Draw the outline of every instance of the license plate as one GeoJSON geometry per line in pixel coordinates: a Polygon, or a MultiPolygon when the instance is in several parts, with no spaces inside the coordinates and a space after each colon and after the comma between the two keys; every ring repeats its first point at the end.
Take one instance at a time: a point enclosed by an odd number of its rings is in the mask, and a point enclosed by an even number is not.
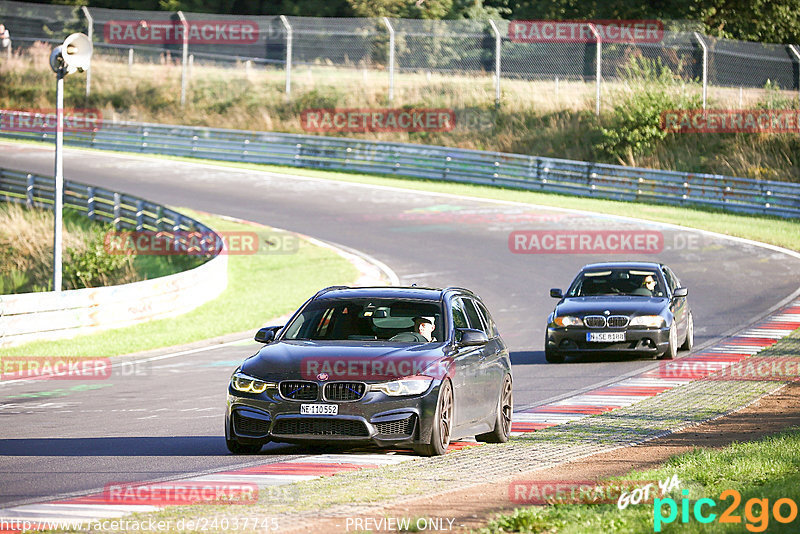
{"type": "Polygon", "coordinates": [[[620,342],[625,341],[625,332],[588,332],[587,335],[587,342],[620,342]]]}
{"type": "Polygon", "coordinates": [[[338,405],[332,404],[301,404],[300,415],[338,415],[338,405]]]}

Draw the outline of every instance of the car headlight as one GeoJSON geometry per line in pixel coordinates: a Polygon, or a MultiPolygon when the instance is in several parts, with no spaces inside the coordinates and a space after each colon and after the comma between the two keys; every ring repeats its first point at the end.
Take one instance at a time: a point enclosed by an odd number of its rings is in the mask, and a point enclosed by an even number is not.
{"type": "Polygon", "coordinates": [[[434,378],[427,376],[410,376],[402,379],[370,385],[370,391],[379,391],[389,396],[402,396],[419,395],[425,392],[434,378]]]}
{"type": "Polygon", "coordinates": [[[262,393],[269,388],[277,388],[277,383],[266,382],[239,372],[236,372],[231,379],[231,384],[234,389],[238,391],[252,393],[262,393]]]}
{"type": "Polygon", "coordinates": [[[579,326],[584,326],[583,320],[578,317],[570,316],[559,316],[554,319],[554,324],[560,327],[579,326]]]}
{"type": "Polygon", "coordinates": [[[666,321],[662,316],[658,315],[645,315],[632,318],[630,322],[630,326],[642,326],[652,328],[662,328],[666,325],[666,321]]]}

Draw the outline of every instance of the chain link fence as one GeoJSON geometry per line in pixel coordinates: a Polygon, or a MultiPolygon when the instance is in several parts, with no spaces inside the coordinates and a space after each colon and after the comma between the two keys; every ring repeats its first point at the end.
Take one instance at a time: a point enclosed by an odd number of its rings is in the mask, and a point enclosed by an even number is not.
{"type": "Polygon", "coordinates": [[[487,98],[501,103],[503,79],[553,83],[551,87],[533,86],[538,91],[554,91],[555,101],[567,83],[583,87],[570,96],[596,100],[596,111],[613,104],[613,88],[665,73],[709,97],[710,103],[730,107],[743,106],[743,89],[768,89],[786,92],[783,98],[792,99],[800,89],[800,49],[794,46],[717,39],[681,28],[680,24],[668,26],[682,31],[662,30],[657,40],[601,40],[608,30],[601,22],[591,26],[590,38],[520,40],[511,21],[431,20],[273,16],[246,16],[87,8],[0,1],[0,20],[9,30],[15,47],[27,47],[37,41],[60,43],[68,33],[93,31],[95,54],[109,60],[132,63],[182,64],[184,55],[189,65],[180,75],[191,76],[193,64],[242,69],[269,69],[284,77],[287,96],[299,91],[319,82],[348,91],[356,84],[376,84],[392,102],[397,87],[416,86],[416,90],[443,80],[486,85],[487,98]],[[164,32],[176,36],[183,16],[190,31],[207,26],[217,29],[217,35],[208,38],[163,39],[164,32]],[[113,37],[113,25],[125,30],[146,31],[127,40],[113,37]],[[247,33],[247,39],[234,38],[225,31],[237,28],[247,33]]]}

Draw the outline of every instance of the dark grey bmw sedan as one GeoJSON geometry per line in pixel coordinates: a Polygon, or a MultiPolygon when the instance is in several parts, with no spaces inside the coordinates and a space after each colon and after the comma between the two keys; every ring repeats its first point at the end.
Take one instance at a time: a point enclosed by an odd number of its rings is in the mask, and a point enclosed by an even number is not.
{"type": "Polygon", "coordinates": [[[688,291],[669,267],[663,264],[646,262],[592,263],[583,267],[564,294],[561,289],[550,289],[551,296],[560,299],[548,320],[545,342],[545,354],[547,362],[562,363],[566,357],[592,353],[621,354],[674,359],[679,348],[691,350],[694,340],[694,320],[687,299],[688,291]]]}
{"type": "Polygon", "coordinates": [[[320,291],[299,308],[285,326],[261,328],[254,339],[266,345],[234,371],[228,387],[225,433],[228,449],[234,453],[257,453],[266,442],[330,442],[413,448],[420,455],[443,455],[451,440],[472,436],[484,442],[505,442],[509,436],[513,406],[511,365],[507,349],[488,310],[478,296],[463,288],[374,287],[354,288],[334,286],[320,291]]]}

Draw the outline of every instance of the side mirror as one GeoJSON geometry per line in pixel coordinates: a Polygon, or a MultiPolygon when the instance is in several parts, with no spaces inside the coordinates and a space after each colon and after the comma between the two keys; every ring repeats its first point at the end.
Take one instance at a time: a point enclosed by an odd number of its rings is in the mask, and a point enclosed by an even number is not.
{"type": "Polygon", "coordinates": [[[677,298],[682,297],[687,297],[688,293],[688,288],[681,287],[674,289],[673,297],[677,298]]]}
{"type": "Polygon", "coordinates": [[[281,326],[269,326],[271,327],[260,328],[256,333],[253,339],[257,342],[266,344],[269,343],[275,339],[276,332],[282,328],[281,326]]]}
{"type": "Polygon", "coordinates": [[[461,328],[457,330],[461,332],[461,339],[458,343],[458,347],[477,346],[488,344],[488,336],[483,331],[474,329],[461,328]]]}
{"type": "Polygon", "coordinates": [[[550,296],[553,298],[557,298],[559,299],[563,298],[563,294],[561,289],[559,288],[554,288],[550,289],[550,296]]]}

